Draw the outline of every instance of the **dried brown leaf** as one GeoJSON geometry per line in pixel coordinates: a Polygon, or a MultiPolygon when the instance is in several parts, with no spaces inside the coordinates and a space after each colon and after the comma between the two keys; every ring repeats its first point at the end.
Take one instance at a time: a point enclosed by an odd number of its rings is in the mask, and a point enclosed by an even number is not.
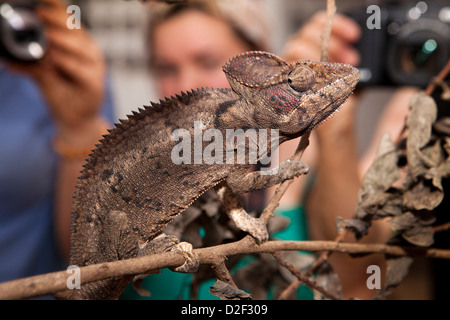
{"type": "Polygon", "coordinates": [[[250,300],[252,296],[248,293],[244,291],[230,285],[218,279],[217,279],[215,283],[210,289],[210,293],[218,297],[223,300],[250,300]]]}
{"type": "Polygon", "coordinates": [[[276,214],[274,214],[269,221],[267,226],[269,234],[275,233],[284,230],[288,227],[290,223],[290,219],[276,214]]]}
{"type": "Polygon", "coordinates": [[[238,269],[236,273],[233,275],[233,279],[237,286],[250,291],[255,299],[266,299],[270,287],[280,268],[280,265],[268,254],[261,254],[257,256],[257,260],[253,261],[238,269]]]}
{"type": "Polygon", "coordinates": [[[407,211],[408,210],[432,210],[442,201],[444,194],[441,185],[439,188],[433,185],[432,181],[421,178],[418,182],[410,186],[409,190],[405,191],[403,199],[403,203],[407,211]]]}
{"type": "Polygon", "coordinates": [[[417,226],[403,232],[402,237],[410,243],[415,245],[418,246],[427,247],[431,246],[434,242],[434,234],[433,227],[429,226],[417,226]]]}
{"type": "Polygon", "coordinates": [[[437,132],[445,135],[450,136],[450,117],[444,117],[439,119],[434,123],[433,127],[437,132]]]}
{"type": "Polygon", "coordinates": [[[437,116],[437,108],[434,100],[423,92],[419,92],[414,95],[411,100],[410,111],[407,120],[408,133],[407,146],[407,155],[409,171],[413,178],[424,175],[428,168],[433,167],[433,161],[421,150],[430,142],[432,130],[432,126],[437,116]]]}
{"type": "MultiPolygon", "coordinates": [[[[324,262],[320,268],[317,275],[316,280],[316,284],[324,289],[324,290],[341,299],[343,299],[341,282],[339,277],[334,271],[330,264],[328,262],[324,262]]],[[[321,293],[314,289],[314,296],[315,300],[321,300],[325,298],[321,293]]]]}
{"type": "Polygon", "coordinates": [[[147,297],[151,297],[151,295],[150,291],[144,288],[143,285],[143,281],[146,275],[139,275],[134,278],[132,282],[132,287],[140,296],[147,297]]]}
{"type": "Polygon", "coordinates": [[[450,176],[450,158],[449,156],[446,160],[440,163],[437,169],[438,173],[438,175],[444,178],[446,178],[450,176]]]}
{"type": "Polygon", "coordinates": [[[392,219],[388,220],[388,222],[394,232],[400,232],[404,230],[406,230],[410,228],[417,222],[417,218],[412,212],[408,211],[398,216],[392,218],[392,219]]]}
{"type": "Polygon", "coordinates": [[[390,257],[386,260],[387,264],[387,270],[385,283],[384,287],[377,292],[374,297],[375,300],[382,300],[386,299],[408,274],[409,268],[413,261],[412,257],[406,256],[400,257],[390,257]]]}
{"type": "Polygon", "coordinates": [[[365,235],[366,235],[370,226],[370,222],[357,219],[344,219],[341,217],[337,217],[336,220],[336,227],[338,231],[338,235],[343,233],[344,229],[348,229],[352,231],[355,235],[357,239],[359,239],[365,235]]]}
{"type": "Polygon", "coordinates": [[[368,215],[372,215],[376,213],[377,209],[386,203],[386,196],[382,197],[382,194],[399,178],[399,174],[397,165],[398,157],[395,148],[388,134],[384,134],[378,149],[377,156],[369,169],[364,176],[358,196],[358,200],[355,217],[363,220],[368,215]]]}

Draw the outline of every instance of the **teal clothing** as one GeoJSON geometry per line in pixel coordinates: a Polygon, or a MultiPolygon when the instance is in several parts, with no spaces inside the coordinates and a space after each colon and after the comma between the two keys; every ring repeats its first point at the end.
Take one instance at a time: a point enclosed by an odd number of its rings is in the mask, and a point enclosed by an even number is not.
{"type": "MultiPolygon", "coordinates": [[[[193,275],[173,272],[167,269],[163,269],[161,273],[152,275],[144,279],[142,287],[150,292],[152,296],[148,297],[139,295],[131,285],[121,294],[121,299],[146,300],[146,299],[161,300],[190,300],[190,286],[193,275]]],[[[307,228],[304,209],[300,206],[285,210],[276,210],[275,214],[286,217],[290,219],[290,224],[286,229],[272,234],[272,237],[283,240],[292,240],[296,241],[308,239],[307,228]]],[[[210,287],[214,285],[215,279],[211,279],[203,282],[200,286],[197,299],[202,300],[208,300],[219,299],[209,292],[210,287]]],[[[307,287],[303,285],[298,288],[297,294],[298,298],[303,300],[314,299],[311,290],[307,287]]],[[[240,261],[230,272],[233,274],[237,270],[254,260],[255,258],[251,256],[247,256],[240,261]]],[[[270,289],[267,298],[269,300],[275,298],[273,293],[270,289]]]]}

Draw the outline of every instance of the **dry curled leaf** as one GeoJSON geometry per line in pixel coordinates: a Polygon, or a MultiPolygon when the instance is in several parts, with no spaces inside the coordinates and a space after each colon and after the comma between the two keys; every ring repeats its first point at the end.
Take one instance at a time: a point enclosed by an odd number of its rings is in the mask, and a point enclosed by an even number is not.
{"type": "Polygon", "coordinates": [[[342,234],[344,230],[344,229],[348,229],[352,231],[355,235],[357,239],[359,239],[364,236],[368,231],[369,226],[370,228],[370,221],[365,221],[358,219],[344,219],[341,217],[337,217],[336,220],[336,225],[338,232],[338,234],[342,234]]]}
{"type": "Polygon", "coordinates": [[[359,191],[357,205],[355,212],[355,218],[348,220],[337,219],[337,227],[340,232],[345,228],[351,229],[358,239],[367,234],[369,228],[372,220],[387,216],[396,215],[401,213],[401,202],[396,193],[387,193],[394,182],[398,180],[400,176],[398,166],[398,155],[395,147],[388,134],[384,134],[382,138],[378,149],[376,158],[366,173],[363,178],[362,185],[359,191]]]}
{"type": "Polygon", "coordinates": [[[250,291],[255,299],[266,299],[268,292],[276,277],[281,266],[273,260],[270,254],[261,254],[256,256],[256,260],[251,262],[237,270],[237,272],[233,275],[233,279],[237,286],[246,290],[250,291]]]}
{"type": "MultiPolygon", "coordinates": [[[[430,246],[433,242],[434,233],[431,225],[435,219],[431,213],[441,202],[444,196],[442,184],[442,179],[450,176],[450,139],[446,136],[440,136],[433,132],[433,128],[437,115],[437,107],[433,99],[421,92],[414,95],[411,100],[410,111],[406,122],[407,136],[395,147],[388,137],[384,136],[380,144],[378,153],[376,158],[364,177],[359,194],[355,218],[351,220],[337,220],[338,230],[345,228],[352,230],[358,238],[367,233],[372,220],[388,217],[392,218],[389,222],[392,229],[395,233],[400,235],[411,244],[419,246],[430,246]]],[[[438,127],[444,132],[446,122],[442,122],[438,127]]]]}
{"type": "MultiPolygon", "coordinates": [[[[437,187],[433,185],[432,181],[421,178],[415,183],[411,183],[410,187],[405,192],[403,198],[403,205],[406,210],[433,210],[442,200],[444,195],[443,193],[442,186],[437,187]]],[[[440,179],[439,182],[440,185],[440,179]]]]}
{"type": "Polygon", "coordinates": [[[402,237],[410,243],[417,246],[427,247],[431,246],[434,242],[434,232],[433,227],[429,226],[416,226],[412,228],[407,230],[402,233],[402,237]]]}
{"type": "Polygon", "coordinates": [[[210,289],[210,293],[218,297],[223,300],[250,300],[252,296],[248,293],[244,291],[230,285],[218,279],[217,279],[215,283],[210,289]]]}
{"type": "Polygon", "coordinates": [[[144,288],[143,285],[143,281],[146,275],[139,275],[134,278],[132,284],[133,289],[141,296],[146,297],[151,297],[151,295],[150,291],[144,288]]]}
{"type": "Polygon", "coordinates": [[[290,223],[290,219],[286,217],[275,214],[274,214],[269,221],[267,226],[269,234],[271,234],[284,230],[288,227],[290,223]]]}
{"type": "MultiPolygon", "coordinates": [[[[340,299],[343,299],[342,291],[342,287],[339,276],[334,272],[332,267],[328,262],[324,262],[321,266],[318,272],[316,279],[316,285],[322,287],[325,291],[330,293],[334,296],[340,299]]],[[[321,293],[314,289],[314,296],[315,300],[321,300],[325,298],[322,293],[321,293]]]]}
{"type": "Polygon", "coordinates": [[[358,205],[356,211],[355,217],[362,220],[365,220],[367,215],[372,215],[376,213],[379,207],[382,207],[386,201],[380,197],[384,192],[388,190],[395,181],[399,178],[399,174],[397,165],[398,161],[398,156],[395,151],[395,147],[391,140],[389,135],[385,134],[382,138],[376,157],[373,163],[366,173],[363,178],[362,185],[358,195],[358,205]]]}
{"type": "Polygon", "coordinates": [[[425,173],[429,167],[431,167],[436,164],[421,150],[429,143],[431,138],[432,126],[436,120],[437,114],[437,108],[433,99],[421,92],[414,95],[411,100],[411,105],[410,112],[407,119],[408,134],[407,143],[407,147],[408,169],[413,178],[414,178],[425,173]]]}
{"type": "Polygon", "coordinates": [[[376,300],[382,300],[386,299],[408,274],[409,268],[413,261],[412,257],[405,256],[400,257],[388,257],[386,263],[387,261],[387,270],[385,284],[375,295],[374,298],[376,300]]]}
{"type": "Polygon", "coordinates": [[[450,117],[444,117],[439,119],[434,123],[433,127],[437,132],[445,135],[450,136],[450,117]]]}

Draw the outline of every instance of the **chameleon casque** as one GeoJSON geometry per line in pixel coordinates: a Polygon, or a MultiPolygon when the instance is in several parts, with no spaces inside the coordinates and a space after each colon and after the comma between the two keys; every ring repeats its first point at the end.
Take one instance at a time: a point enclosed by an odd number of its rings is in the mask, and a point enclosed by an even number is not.
{"type": "MultiPolygon", "coordinates": [[[[359,70],[344,64],[304,61],[289,63],[272,54],[258,51],[244,53],[230,59],[223,68],[232,89],[198,89],[166,99],[140,110],[119,123],[96,147],[81,172],[74,198],[71,232],[71,264],[80,266],[135,257],[167,250],[168,246],[160,246],[168,236],[161,236],[162,229],[204,192],[210,188],[236,194],[267,187],[295,177],[307,167],[300,162],[286,161],[279,165],[282,170],[270,175],[263,175],[258,171],[248,172],[251,164],[175,164],[171,159],[171,151],[178,142],[171,139],[173,130],[183,128],[193,132],[195,121],[201,121],[205,130],[211,128],[222,130],[239,128],[270,129],[279,129],[279,143],[298,137],[313,129],[329,117],[349,96],[359,80],[359,70]]],[[[67,290],[65,298],[98,299],[117,298],[131,280],[131,275],[116,279],[104,280],[82,285],[81,289],[67,290]]],[[[259,242],[267,240],[267,230],[260,220],[247,215],[230,212],[229,216],[240,229],[248,232],[259,242]]]]}

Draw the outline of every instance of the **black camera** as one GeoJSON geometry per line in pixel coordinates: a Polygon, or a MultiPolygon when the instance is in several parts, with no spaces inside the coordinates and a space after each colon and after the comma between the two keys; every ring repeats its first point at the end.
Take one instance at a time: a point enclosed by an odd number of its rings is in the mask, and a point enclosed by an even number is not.
{"type": "Polygon", "coordinates": [[[45,55],[47,48],[47,40],[44,34],[44,28],[43,24],[35,14],[35,9],[39,1],[25,0],[21,1],[17,0],[7,1],[0,1],[0,58],[25,62],[32,62],[40,59],[45,55]]]}
{"type": "Polygon", "coordinates": [[[430,0],[429,1],[401,2],[389,2],[382,6],[366,6],[367,10],[351,11],[348,15],[360,25],[362,30],[362,35],[357,47],[361,55],[361,61],[359,68],[361,75],[360,85],[411,85],[421,87],[426,86],[435,75],[443,68],[450,56],[450,5],[448,1],[430,0]]]}

